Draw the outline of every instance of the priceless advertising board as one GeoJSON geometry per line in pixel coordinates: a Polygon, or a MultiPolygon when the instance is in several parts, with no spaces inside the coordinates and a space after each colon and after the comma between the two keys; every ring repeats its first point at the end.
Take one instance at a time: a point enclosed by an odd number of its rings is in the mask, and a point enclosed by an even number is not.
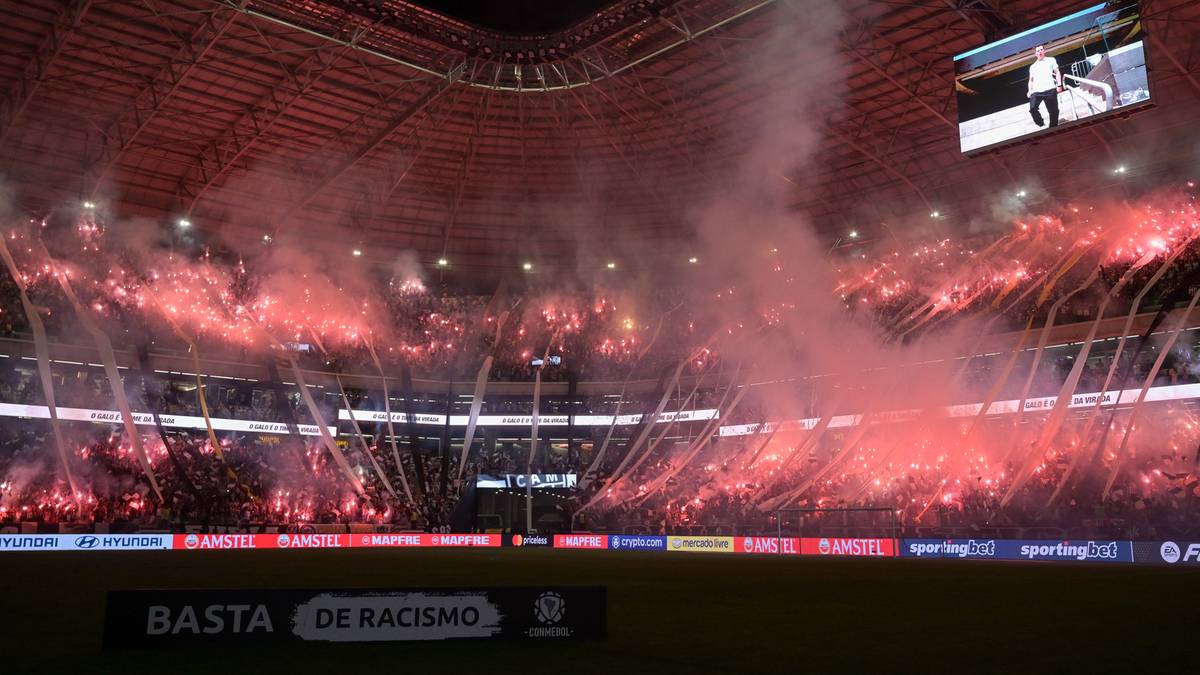
{"type": "Polygon", "coordinates": [[[1146,564],[1151,564],[1200,567],[1200,542],[1175,540],[1176,541],[1132,542],[1134,562],[1146,564]]]}
{"type": "Polygon", "coordinates": [[[531,535],[513,534],[505,538],[505,545],[513,547],[550,547],[554,544],[551,536],[541,535],[531,535]]]}
{"type": "Polygon", "coordinates": [[[667,550],[685,552],[718,553],[734,553],[734,543],[735,537],[725,536],[669,536],[667,550]]]}
{"type": "Polygon", "coordinates": [[[609,549],[631,551],[635,550],[662,551],[667,549],[667,537],[663,536],[639,535],[609,535],[609,549]]]}
{"type": "Polygon", "coordinates": [[[1132,543],[1127,541],[1098,540],[995,540],[973,539],[951,540],[923,539],[903,539],[901,547],[901,555],[907,557],[926,557],[1040,561],[1133,562],[1132,543]]]}
{"type": "Polygon", "coordinates": [[[105,649],[130,649],[322,642],[330,643],[423,641],[458,639],[576,639],[605,637],[606,625],[606,589],[602,587],[517,587],[507,588],[336,590],[157,590],[113,591],[108,594],[104,632],[105,649]]]}
{"type": "Polygon", "coordinates": [[[0,551],[76,551],[99,550],[163,550],[172,548],[172,535],[168,534],[41,534],[35,535],[5,534],[0,536],[0,551]]]}
{"type": "Polygon", "coordinates": [[[823,555],[869,557],[896,557],[896,540],[888,538],[802,538],[801,543],[801,555],[823,555]]]}

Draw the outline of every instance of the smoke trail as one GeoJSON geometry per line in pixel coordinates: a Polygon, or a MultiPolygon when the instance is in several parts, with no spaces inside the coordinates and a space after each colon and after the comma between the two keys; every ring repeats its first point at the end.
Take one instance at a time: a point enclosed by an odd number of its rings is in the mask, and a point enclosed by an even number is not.
{"type": "Polygon", "coordinates": [[[130,409],[111,343],[108,337],[96,324],[80,302],[69,283],[66,270],[60,268],[47,251],[45,255],[51,267],[55,272],[54,276],[70,302],[77,316],[91,335],[95,343],[115,400],[134,454],[143,468],[151,487],[161,503],[164,499],[156,478],[149,458],[145,451],[130,409]]]}
{"type": "Polygon", "coordinates": [[[532,533],[532,513],[533,509],[532,496],[533,470],[532,465],[539,443],[538,433],[540,409],[541,381],[541,376],[553,344],[557,338],[559,332],[555,331],[548,343],[542,357],[541,362],[536,371],[533,392],[531,423],[530,446],[526,464],[526,531],[532,533]]]}
{"type": "Polygon", "coordinates": [[[138,369],[147,405],[150,409],[155,428],[171,463],[180,481],[196,499],[198,504],[203,501],[196,485],[191,479],[181,461],[173,448],[162,424],[159,410],[164,404],[164,398],[162,394],[160,382],[156,382],[156,386],[152,391],[151,384],[151,375],[152,369],[149,363],[149,350],[143,341],[137,348],[138,369]]]}
{"type": "Polygon", "coordinates": [[[643,425],[642,430],[635,441],[627,447],[625,455],[606,483],[606,490],[600,491],[576,512],[579,513],[590,507],[605,497],[619,482],[625,478],[626,468],[632,459],[640,453],[641,447],[653,430],[653,426],[661,416],[672,393],[676,388],[682,373],[687,364],[705,351],[722,332],[719,328],[705,342],[703,346],[689,354],[679,362],[652,415],[643,418],[643,425]]]}
{"type": "MultiPolygon", "coordinates": [[[[356,492],[360,496],[365,495],[365,489],[362,483],[351,467],[329,432],[320,410],[311,396],[300,369],[294,357],[284,352],[293,372],[301,397],[309,411],[324,444],[356,492]]],[[[276,340],[276,345],[282,352],[283,348],[276,340]]]]}
{"type": "MultiPolygon", "coordinates": [[[[371,451],[355,417],[353,409],[336,368],[333,373],[336,384],[337,383],[342,402],[350,418],[351,424],[360,445],[361,450],[368,459],[387,492],[393,497],[397,496],[386,475],[371,451]]],[[[307,327],[317,347],[327,359],[327,363],[331,363],[329,354],[320,338],[319,334],[309,325],[307,327]]]]}
{"type": "MultiPolygon", "coordinates": [[[[980,409],[969,425],[963,441],[964,445],[969,444],[1008,380],[1031,334],[1037,311],[1044,303],[1059,280],[1078,262],[1086,250],[1080,250],[1073,254],[1069,251],[1055,263],[1061,264],[1055,274],[1048,275],[1019,339],[1001,373],[985,396],[980,409]]],[[[1002,301],[998,297],[993,306],[1002,301]]],[[[1027,293],[1038,286],[1032,285],[1027,293]]]]}
{"type": "Polygon", "coordinates": [[[227,475],[246,495],[250,500],[257,500],[249,486],[243,483],[235,471],[227,462],[220,442],[215,434],[206,400],[205,387],[199,357],[197,344],[178,324],[171,315],[163,306],[158,294],[152,293],[150,295],[161,315],[175,334],[188,345],[195,373],[197,397],[208,437],[209,442],[215,455],[224,467],[227,475]]]}
{"type": "Polygon", "coordinates": [[[643,359],[657,340],[667,315],[675,310],[671,309],[660,318],[656,328],[649,341],[637,355],[622,384],[613,417],[600,448],[585,472],[578,488],[581,492],[591,483],[595,471],[601,466],[611,439],[615,430],[629,382],[637,371],[643,359]]]}
{"type": "Polygon", "coordinates": [[[48,408],[50,423],[60,464],[71,491],[72,497],[78,508],[82,509],[79,491],[69,464],[69,455],[63,441],[54,394],[53,380],[50,372],[48,343],[45,328],[37,309],[29,299],[23,279],[9,251],[4,237],[0,233],[0,253],[18,290],[24,312],[33,334],[39,375],[44,398],[48,408]]]}
{"type": "MultiPolygon", "coordinates": [[[[1101,322],[1108,306],[1134,275],[1157,256],[1157,251],[1151,251],[1133,264],[1122,276],[1102,301],[1079,353],[1068,377],[1061,387],[1050,417],[1046,423],[1046,429],[1053,429],[1052,433],[1044,430],[1037,444],[1046,449],[1068,413],[1070,399],[1079,383],[1101,322]]],[[[1080,458],[1089,454],[1079,447],[1074,454],[1071,461],[1046,504],[1047,508],[1053,503],[1067,484],[1078,465],[1080,458]]],[[[1080,437],[1081,444],[1086,443],[1091,431],[1093,415],[1089,415],[1088,420],[1080,437]]],[[[1182,251],[1182,247],[1164,261],[1163,269],[1171,265],[1176,256],[1182,251]]],[[[1023,480],[1019,477],[1014,483],[1025,483],[1031,474],[1027,474],[1023,480]]],[[[1102,390],[1097,397],[1097,405],[1105,398],[1102,390]]],[[[1015,494],[1015,490],[1010,490],[1010,494],[1015,494]]]]}
{"type": "MultiPolygon", "coordinates": [[[[634,475],[642,465],[654,452],[673,429],[677,426],[679,417],[677,413],[670,421],[663,425],[663,429],[654,440],[649,443],[646,449],[640,456],[626,471],[625,478],[634,475]]],[[[686,409],[694,397],[707,373],[702,373],[696,377],[693,388],[677,407],[679,411],[686,409]]],[[[617,486],[617,481],[611,481],[608,486],[609,492],[617,486]]],[[[655,419],[650,421],[651,425],[657,424],[659,420],[655,419]]],[[[740,372],[741,366],[739,362],[738,371],[740,372]]]]}
{"type": "MultiPolygon", "coordinates": [[[[503,328],[509,315],[509,310],[504,310],[497,319],[496,334],[492,349],[485,358],[477,374],[469,415],[468,423],[465,431],[463,448],[458,469],[458,479],[461,481],[475,433],[485,394],[489,375],[494,361],[496,351],[499,347],[503,328]]],[[[541,371],[540,366],[538,370],[539,376],[541,371]]]]}
{"type": "Polygon", "coordinates": [[[1101,497],[1107,499],[1126,456],[1129,440],[1134,429],[1148,392],[1155,379],[1167,355],[1173,347],[1180,333],[1184,328],[1191,313],[1200,298],[1200,290],[1197,291],[1171,331],[1156,360],[1145,380],[1136,402],[1131,410],[1122,441],[1115,458],[1101,497]]]}
{"type": "Polygon", "coordinates": [[[403,489],[410,505],[415,504],[409,484],[406,477],[406,473],[398,449],[390,405],[390,396],[385,373],[372,342],[364,336],[363,341],[379,374],[383,392],[385,414],[387,419],[386,426],[396,468],[403,489]]]}
{"type": "MultiPolygon", "coordinates": [[[[1098,266],[1081,284],[1058,299],[1051,307],[1041,330],[1038,343],[1033,355],[1028,375],[1019,400],[1017,415],[1014,419],[1009,446],[1002,461],[1006,462],[1016,449],[1024,440],[1026,432],[1024,422],[1027,413],[1026,406],[1036,374],[1041,364],[1044,351],[1059,310],[1069,299],[1092,285],[1098,277],[1100,269],[1098,266]]],[[[1019,475],[1027,469],[1032,469],[1032,465],[1037,456],[1037,448],[1035,444],[1025,456],[1019,475]]]]}
{"type": "Polygon", "coordinates": [[[286,400],[286,394],[278,366],[274,358],[268,358],[266,365],[270,385],[274,394],[272,402],[278,419],[282,420],[288,430],[289,445],[293,450],[300,467],[304,468],[306,472],[310,469],[305,452],[306,444],[300,432],[298,423],[291,405],[286,400]]]}
{"type": "MultiPolygon", "coordinates": [[[[734,384],[739,378],[741,367],[740,362],[726,394],[732,389],[737,388],[738,392],[728,408],[723,408],[724,396],[718,405],[719,415],[707,423],[700,434],[695,438],[684,452],[683,459],[677,462],[649,486],[641,497],[634,504],[635,509],[652,496],[660,487],[664,487],[672,478],[684,470],[701,450],[712,441],[712,435],[714,428],[721,418],[726,418],[736,410],[742,399],[750,388],[744,385],[738,386],[734,384]]],[[[623,500],[616,505],[622,504],[628,500],[623,500]]]]}
{"type": "MultiPolygon", "coordinates": [[[[1144,298],[1198,236],[1194,234],[1187,238],[1167,257],[1156,272],[1134,298],[1119,336],[1118,343],[1104,382],[1090,411],[1080,437],[1082,443],[1087,443],[1093,428],[1100,415],[1100,411],[1116,371],[1134,319],[1144,298]]],[[[1047,505],[1053,502],[1066,487],[1070,478],[1079,467],[1089,462],[1102,451],[1117,410],[1115,406],[1095,447],[1077,452],[1047,505]]],[[[1135,360],[1153,332],[1164,318],[1173,303],[1164,303],[1140,341],[1134,355],[1135,360]]],[[[1134,267],[1125,274],[1114,289],[1113,294],[1132,278],[1133,273],[1149,262],[1144,256],[1134,267]]],[[[1125,376],[1117,391],[1124,391],[1125,376]]],[[[1102,319],[1102,314],[1097,316],[1096,323],[1102,319]]]]}
{"type": "Polygon", "coordinates": [[[357,439],[364,454],[369,460],[374,470],[387,492],[393,497],[397,496],[393,487],[388,479],[384,470],[374,456],[362,432],[340,378],[340,374],[334,373],[341,397],[357,439]]]}
{"type": "MultiPolygon", "coordinates": [[[[872,416],[868,413],[861,416],[856,429],[845,441],[841,450],[821,469],[817,473],[801,482],[799,486],[778,496],[764,501],[758,507],[760,511],[769,511],[785,507],[826,476],[854,452],[858,447],[870,426],[872,416]]],[[[817,445],[810,437],[802,447],[805,454],[817,445]]],[[[832,414],[821,420],[824,427],[820,429],[822,434],[828,426],[832,414]]],[[[801,450],[799,447],[793,456],[797,456],[801,450]]],[[[818,429],[813,430],[814,435],[818,429]]],[[[818,443],[820,438],[815,438],[818,443]]]]}
{"type": "Polygon", "coordinates": [[[414,473],[417,483],[417,490],[423,494],[428,494],[428,486],[425,479],[424,466],[418,455],[419,439],[419,434],[416,423],[416,417],[413,405],[414,396],[411,373],[411,368],[407,360],[401,360],[401,381],[406,423],[409,439],[410,453],[414,466],[414,473]]]}

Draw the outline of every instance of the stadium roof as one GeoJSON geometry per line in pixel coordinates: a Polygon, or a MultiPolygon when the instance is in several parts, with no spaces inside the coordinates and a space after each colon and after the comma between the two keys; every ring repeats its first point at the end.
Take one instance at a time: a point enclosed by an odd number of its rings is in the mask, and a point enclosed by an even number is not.
{"type": "MultiPolygon", "coordinates": [[[[413,248],[427,265],[446,257],[455,269],[478,275],[513,268],[526,260],[597,270],[624,250],[685,251],[689,210],[706,198],[746,139],[738,121],[750,119],[767,90],[805,76],[791,62],[747,78],[744,56],[777,25],[780,0],[622,0],[617,2],[517,3],[518,8],[558,7],[552,10],[452,16],[401,0],[28,0],[0,4],[0,89],[0,170],[19,207],[31,210],[95,200],[116,213],[190,222],[195,230],[245,248],[290,231],[303,233],[314,247],[358,248],[365,259],[384,263],[413,248]]],[[[1032,181],[1073,196],[1119,192],[1123,181],[1180,176],[1195,168],[1200,85],[1196,36],[1200,4],[1187,0],[1144,2],[1155,108],[1133,116],[969,159],[959,153],[951,56],[994,38],[1055,18],[1089,3],[1033,0],[919,0],[846,3],[838,63],[812,65],[840,69],[844,90],[812,93],[834,102],[818,121],[822,139],[811,169],[782,179],[794,184],[794,201],[829,238],[907,213],[972,209],[982,194],[1032,181]],[[1106,169],[1119,162],[1130,170],[1118,178],[1106,169]]]]}

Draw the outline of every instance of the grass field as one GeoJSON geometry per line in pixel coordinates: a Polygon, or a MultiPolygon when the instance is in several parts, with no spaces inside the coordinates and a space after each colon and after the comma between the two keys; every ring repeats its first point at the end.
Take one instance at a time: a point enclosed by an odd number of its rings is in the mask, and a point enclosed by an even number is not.
{"type": "Polygon", "coordinates": [[[3,673],[77,672],[92,673],[466,673],[489,672],[635,673],[652,672],[770,673],[889,672],[1100,673],[1191,672],[1197,663],[1200,574],[1184,569],[1119,566],[737,556],[532,549],[460,550],[375,550],[156,552],[6,553],[0,560],[0,662],[3,673]],[[125,588],[363,587],[540,584],[602,584],[609,587],[609,636],[606,640],[568,643],[491,641],[374,645],[318,645],[283,648],[105,652],[99,648],[105,590],[125,588]]]}

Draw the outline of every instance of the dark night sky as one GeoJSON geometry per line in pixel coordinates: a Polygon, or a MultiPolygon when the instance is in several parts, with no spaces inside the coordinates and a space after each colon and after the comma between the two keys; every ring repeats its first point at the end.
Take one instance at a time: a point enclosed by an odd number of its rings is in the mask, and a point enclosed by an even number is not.
{"type": "Polygon", "coordinates": [[[447,15],[485,28],[504,33],[532,34],[554,32],[574,24],[593,12],[612,4],[613,0],[414,0],[418,4],[447,15]]]}

